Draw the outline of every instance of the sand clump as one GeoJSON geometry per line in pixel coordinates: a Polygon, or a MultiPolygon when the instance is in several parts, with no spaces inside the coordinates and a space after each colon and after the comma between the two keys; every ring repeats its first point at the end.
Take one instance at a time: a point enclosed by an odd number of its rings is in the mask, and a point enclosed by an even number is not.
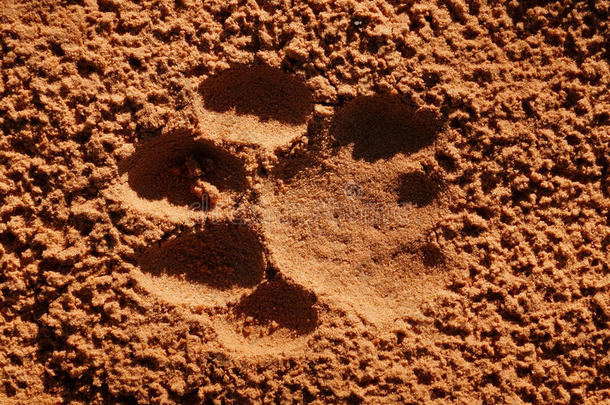
{"type": "Polygon", "coordinates": [[[5,403],[373,403],[602,403],[610,401],[609,187],[610,123],[607,2],[394,2],[319,1],[302,3],[262,2],[77,0],[58,3],[4,0],[0,4],[0,402],[5,403]]]}

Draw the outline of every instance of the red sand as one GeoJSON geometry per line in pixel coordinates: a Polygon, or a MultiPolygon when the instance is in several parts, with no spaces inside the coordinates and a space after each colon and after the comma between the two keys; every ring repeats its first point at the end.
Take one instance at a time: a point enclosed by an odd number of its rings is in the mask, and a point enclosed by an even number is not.
{"type": "Polygon", "coordinates": [[[106,0],[28,1],[0,0],[0,403],[192,404],[231,403],[610,403],[610,277],[608,247],[610,243],[609,2],[495,2],[444,0],[428,2],[280,1],[106,0]]]}

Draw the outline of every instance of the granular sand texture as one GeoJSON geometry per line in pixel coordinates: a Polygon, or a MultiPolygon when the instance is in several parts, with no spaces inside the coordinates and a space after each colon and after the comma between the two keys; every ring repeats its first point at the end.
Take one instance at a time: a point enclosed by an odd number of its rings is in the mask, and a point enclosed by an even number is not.
{"type": "Polygon", "coordinates": [[[168,404],[324,403],[610,404],[610,94],[609,1],[364,1],[340,0],[284,1],[106,0],[0,1],[0,404],[168,404]]]}

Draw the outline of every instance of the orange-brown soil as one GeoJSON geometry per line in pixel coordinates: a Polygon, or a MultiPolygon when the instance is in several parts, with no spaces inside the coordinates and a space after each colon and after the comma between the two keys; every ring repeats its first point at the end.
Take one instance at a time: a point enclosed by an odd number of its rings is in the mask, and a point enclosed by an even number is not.
{"type": "Polygon", "coordinates": [[[32,1],[0,0],[0,404],[86,404],[407,403],[516,404],[521,403],[610,404],[610,157],[609,1],[369,1],[335,0],[295,1],[95,0],[32,1]]]}

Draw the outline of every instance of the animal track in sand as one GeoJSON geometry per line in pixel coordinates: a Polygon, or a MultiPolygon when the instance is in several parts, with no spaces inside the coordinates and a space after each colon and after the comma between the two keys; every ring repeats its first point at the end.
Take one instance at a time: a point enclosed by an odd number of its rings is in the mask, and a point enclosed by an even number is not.
{"type": "Polygon", "coordinates": [[[147,247],[136,260],[145,277],[141,280],[146,289],[171,302],[202,306],[212,322],[224,322],[239,330],[246,340],[272,335],[281,329],[295,335],[310,333],[318,325],[320,302],[354,309],[370,321],[391,322],[400,311],[413,307],[435,292],[447,261],[435,240],[433,228],[443,214],[446,194],[441,186],[442,169],[432,167],[435,140],[443,124],[432,112],[413,109],[394,96],[360,97],[342,106],[329,124],[319,126],[331,141],[316,145],[322,155],[314,159],[306,148],[286,159],[279,155],[272,171],[251,169],[259,153],[268,153],[302,135],[312,112],[311,95],[297,78],[271,68],[239,66],[204,81],[198,91],[203,100],[198,134],[204,127],[206,137],[181,134],[162,136],[143,142],[122,166],[129,187],[141,201],[164,201],[170,207],[184,209],[172,220],[187,225],[190,207],[202,194],[213,200],[208,209],[226,219],[221,223],[207,221],[198,228],[192,223],[185,232],[165,236],[165,241],[147,247]],[[241,224],[229,223],[235,208],[244,202],[259,214],[241,224]],[[250,160],[233,152],[235,144],[249,148],[250,160]],[[239,126],[241,133],[227,134],[233,124],[239,126]]]}
{"type": "Polygon", "coordinates": [[[216,139],[243,144],[254,144],[269,151],[288,144],[294,139],[307,131],[307,123],[312,114],[313,104],[311,93],[299,79],[280,70],[261,65],[253,66],[237,66],[205,80],[200,84],[198,93],[203,102],[197,102],[200,117],[199,124],[201,132],[213,134],[216,139]]]}
{"type": "Polygon", "coordinates": [[[303,124],[307,121],[312,109],[312,97],[305,85],[295,77],[279,70],[260,65],[258,66],[239,66],[225,71],[216,76],[204,81],[200,86],[200,90],[204,103],[204,107],[209,110],[219,112],[233,111],[236,115],[254,115],[263,121],[277,121],[293,125],[303,124]]]}
{"type": "Polygon", "coordinates": [[[300,334],[307,333],[313,330],[318,322],[318,315],[315,306],[317,298],[313,293],[298,285],[276,277],[261,284],[250,294],[241,299],[234,308],[236,312],[263,324],[290,329],[300,334]]]}
{"type": "Polygon", "coordinates": [[[254,287],[263,280],[266,264],[262,246],[255,231],[244,225],[238,225],[227,223],[208,225],[203,232],[188,232],[161,243],[157,246],[150,247],[139,256],[137,262],[142,270],[154,276],[163,274],[182,278],[191,283],[202,283],[221,290],[229,289],[235,286],[244,287],[254,287]]]}
{"type": "Polygon", "coordinates": [[[206,190],[209,197],[214,199],[216,203],[231,204],[236,196],[245,191],[247,187],[246,173],[242,161],[209,140],[194,140],[188,133],[177,133],[159,136],[144,142],[136,148],[135,152],[121,164],[121,171],[126,174],[129,186],[141,199],[157,201],[164,200],[173,205],[182,207],[197,206],[206,190]]]}
{"type": "Polygon", "coordinates": [[[374,321],[391,322],[396,311],[409,310],[437,292],[443,280],[443,268],[447,261],[437,243],[434,228],[445,212],[445,202],[449,196],[441,186],[442,169],[434,163],[434,144],[442,126],[441,120],[428,111],[419,111],[406,105],[397,97],[377,96],[354,99],[338,111],[329,126],[330,141],[324,159],[312,158],[310,154],[303,153],[279,163],[270,177],[278,176],[282,180],[268,179],[261,203],[265,208],[267,243],[284,274],[302,285],[308,286],[321,297],[342,297],[363,316],[374,321]],[[287,178],[281,174],[295,173],[287,178]]]}
{"type": "Polygon", "coordinates": [[[387,159],[399,153],[411,154],[432,144],[441,128],[441,122],[432,111],[417,111],[405,104],[397,97],[370,96],[358,98],[350,102],[338,112],[333,122],[331,133],[339,145],[343,146],[353,144],[353,158],[358,159],[364,159],[370,162],[374,162],[381,159],[387,159]]]}

